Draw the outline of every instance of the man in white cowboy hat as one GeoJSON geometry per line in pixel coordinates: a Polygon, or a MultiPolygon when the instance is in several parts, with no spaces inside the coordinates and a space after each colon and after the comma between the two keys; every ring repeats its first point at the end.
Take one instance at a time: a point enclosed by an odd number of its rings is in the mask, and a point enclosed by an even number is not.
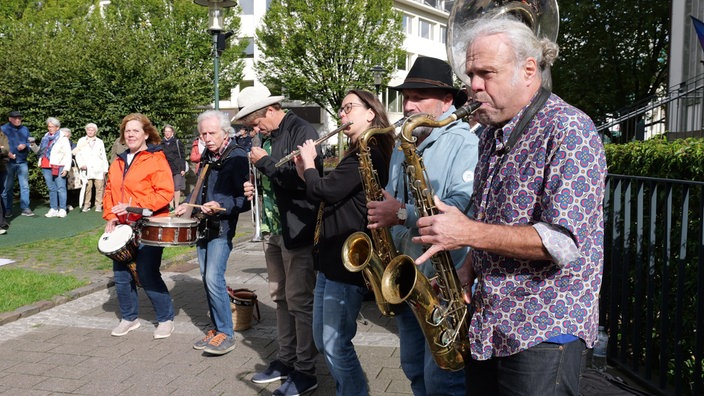
{"type": "MultiPolygon", "coordinates": [[[[465,121],[454,121],[446,126],[423,131],[415,130],[421,133],[416,143],[418,152],[422,157],[427,173],[428,183],[442,200],[465,211],[468,206],[472,192],[474,173],[478,152],[478,139],[465,121]]],[[[398,306],[397,324],[399,329],[401,366],[411,385],[414,395],[465,395],[465,383],[463,370],[451,371],[441,369],[434,360],[420,326],[409,306],[405,304],[398,306]]],[[[390,227],[396,247],[401,253],[417,258],[423,253],[423,246],[411,242],[412,237],[418,235],[416,224],[418,214],[403,167],[404,155],[400,150],[394,150],[390,163],[389,180],[384,192],[385,200],[367,203],[369,228],[390,227]]],[[[410,116],[417,113],[428,113],[437,120],[444,120],[455,111],[454,100],[463,94],[453,86],[452,70],[444,60],[420,56],[414,63],[403,83],[393,88],[403,94],[404,116],[410,116]]],[[[468,249],[459,249],[450,253],[456,269],[462,268],[468,249]]],[[[435,276],[435,270],[429,262],[417,268],[429,278],[435,276]]]]}
{"type": "MultiPolygon", "coordinates": [[[[318,204],[307,200],[305,184],[298,176],[293,160],[279,167],[274,166],[280,159],[296,149],[308,139],[318,139],[318,134],[309,123],[291,112],[282,110],[281,103],[283,96],[272,96],[266,87],[254,86],[243,89],[238,97],[239,112],[233,117],[233,122],[252,128],[263,137],[262,147],[252,147],[249,160],[270,183],[263,183],[263,208],[262,221],[268,225],[270,233],[265,239],[265,256],[272,300],[276,303],[278,352],[277,357],[267,368],[251,377],[253,382],[263,384],[286,379],[285,383],[275,391],[273,395],[298,395],[317,389],[317,380],[315,376],[315,359],[317,352],[312,335],[313,293],[315,285],[315,274],[312,251],[318,204]]],[[[316,167],[322,175],[322,156],[318,148],[316,167]]],[[[245,185],[245,191],[251,195],[253,187],[248,181],[245,185]]]]}

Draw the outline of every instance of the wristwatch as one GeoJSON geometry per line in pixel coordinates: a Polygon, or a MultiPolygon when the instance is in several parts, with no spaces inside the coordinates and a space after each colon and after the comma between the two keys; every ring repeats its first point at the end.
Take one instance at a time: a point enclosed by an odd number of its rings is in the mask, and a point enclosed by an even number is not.
{"type": "Polygon", "coordinates": [[[406,207],[404,206],[403,206],[399,208],[396,214],[399,221],[399,224],[404,224],[408,216],[406,207]]]}

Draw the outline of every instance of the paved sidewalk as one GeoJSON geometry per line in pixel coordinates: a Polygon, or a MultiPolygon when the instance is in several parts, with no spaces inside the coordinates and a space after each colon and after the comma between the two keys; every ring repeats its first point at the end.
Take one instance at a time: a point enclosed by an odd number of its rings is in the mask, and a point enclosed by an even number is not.
{"type": "MultiPolygon", "coordinates": [[[[112,337],[109,332],[118,322],[119,313],[114,288],[97,285],[92,293],[33,315],[0,326],[0,395],[132,395],[270,395],[281,383],[259,385],[251,382],[250,377],[255,371],[263,369],[274,357],[276,349],[274,305],[268,295],[262,243],[249,242],[252,228],[249,213],[240,216],[238,230],[249,235],[238,240],[230,257],[227,275],[228,286],[255,290],[258,296],[262,320],[246,331],[236,333],[238,344],[233,352],[217,358],[192,349],[193,342],[202,337],[209,324],[204,292],[195,258],[168,266],[163,275],[172,293],[176,309],[175,330],[171,337],[161,340],[153,340],[154,313],[144,293],[140,291],[140,328],[123,337],[112,337]]],[[[373,301],[363,303],[363,319],[358,322],[358,333],[354,342],[369,382],[371,395],[411,395],[410,386],[400,368],[395,321],[381,316],[373,301]]],[[[320,355],[317,364],[319,387],[312,395],[335,395],[334,383],[320,355]]]]}

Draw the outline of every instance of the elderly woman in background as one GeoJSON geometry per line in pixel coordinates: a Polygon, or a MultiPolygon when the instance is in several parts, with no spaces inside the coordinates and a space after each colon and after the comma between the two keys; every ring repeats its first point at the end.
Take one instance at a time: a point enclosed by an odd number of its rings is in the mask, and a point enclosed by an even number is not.
{"type": "MultiPolygon", "coordinates": [[[[138,208],[151,210],[154,216],[161,217],[168,216],[168,205],[173,197],[174,189],[170,167],[160,145],[161,140],[157,130],[146,116],[134,112],[123,119],[120,128],[120,141],[128,146],[128,150],[120,153],[110,166],[103,202],[103,217],[107,222],[105,229],[106,234],[113,232],[119,224],[132,224],[141,218],[142,214],[127,212],[138,208]]],[[[160,272],[163,247],[139,244],[132,261],[136,262],[136,274],[132,273],[126,263],[113,260],[114,279],[121,316],[121,322],[112,331],[112,336],[123,336],[141,326],[138,316],[138,303],[137,280],[151,301],[158,324],[152,336],[156,339],[168,338],[174,330],[173,318],[175,314],[172,299],[160,272]]]]}
{"type": "Polygon", "coordinates": [[[85,126],[86,136],[80,138],[75,149],[73,151],[78,166],[82,171],[86,172],[87,181],[83,203],[82,211],[86,212],[90,210],[92,199],[95,198],[95,212],[102,212],[102,202],[104,190],[104,182],[105,174],[108,170],[108,163],[104,144],[102,140],[97,137],[98,129],[96,124],[89,123],[85,126]]]}
{"type": "Polygon", "coordinates": [[[44,215],[47,217],[58,217],[62,218],[67,215],[66,206],[67,195],[66,184],[66,178],[71,167],[72,158],[70,140],[59,131],[60,125],[60,121],[54,117],[50,117],[46,120],[48,132],[43,137],[40,144],[38,153],[39,159],[39,166],[42,170],[43,175],[49,192],[50,210],[44,215]]]}

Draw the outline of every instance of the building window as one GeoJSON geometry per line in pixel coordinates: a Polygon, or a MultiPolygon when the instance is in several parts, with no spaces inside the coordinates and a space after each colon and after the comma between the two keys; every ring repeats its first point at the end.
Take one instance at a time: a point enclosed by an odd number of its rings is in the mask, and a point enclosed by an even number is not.
{"type": "Polygon", "coordinates": [[[402,19],[402,28],[404,32],[408,35],[412,34],[412,17],[406,14],[403,14],[402,19]]]}
{"type": "Polygon", "coordinates": [[[244,50],[243,54],[245,58],[253,58],[254,56],[254,38],[250,37],[246,37],[242,38],[243,41],[247,41],[247,45],[244,50]]]}
{"type": "Polygon", "coordinates": [[[397,60],[396,64],[396,68],[399,70],[408,70],[409,60],[410,55],[405,53],[404,54],[404,55],[399,57],[397,60]]]}
{"type": "Polygon", "coordinates": [[[445,26],[440,26],[440,35],[439,39],[442,44],[446,44],[447,27],[445,26]]]}
{"type": "Polygon", "coordinates": [[[242,9],[242,15],[254,15],[254,6],[253,4],[254,0],[241,0],[238,2],[242,9]]]}
{"type": "Polygon", "coordinates": [[[437,8],[439,0],[425,0],[424,2],[425,4],[430,6],[434,8],[437,8]]]}
{"type": "Polygon", "coordinates": [[[432,40],[433,38],[433,24],[429,21],[421,19],[419,19],[419,36],[426,39],[432,40]]]}

